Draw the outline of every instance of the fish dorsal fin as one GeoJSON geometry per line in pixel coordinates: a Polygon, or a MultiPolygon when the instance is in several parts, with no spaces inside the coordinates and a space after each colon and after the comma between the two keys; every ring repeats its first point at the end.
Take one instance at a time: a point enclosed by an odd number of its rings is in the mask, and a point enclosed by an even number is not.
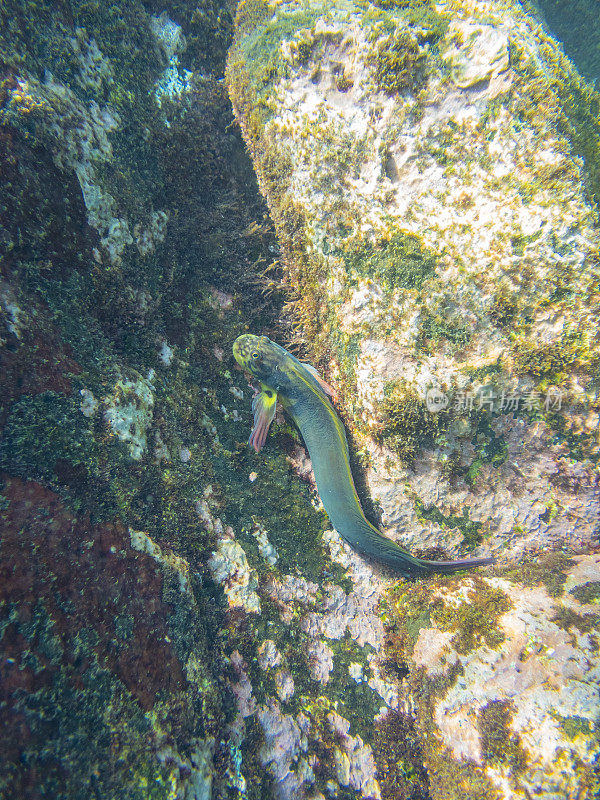
{"type": "Polygon", "coordinates": [[[333,399],[337,401],[338,399],[338,395],[335,389],[323,379],[317,371],[315,367],[308,363],[304,362],[300,362],[318,382],[323,391],[333,399]]]}
{"type": "Polygon", "coordinates": [[[249,444],[254,448],[257,453],[261,450],[266,440],[267,434],[276,412],[277,397],[277,393],[271,389],[263,385],[261,390],[254,398],[252,402],[252,409],[254,416],[254,424],[249,439],[249,444]]]}

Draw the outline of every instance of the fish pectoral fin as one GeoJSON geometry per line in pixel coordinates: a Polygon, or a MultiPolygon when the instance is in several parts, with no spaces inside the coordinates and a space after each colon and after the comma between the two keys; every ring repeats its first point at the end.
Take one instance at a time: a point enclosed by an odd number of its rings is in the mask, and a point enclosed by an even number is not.
{"type": "Polygon", "coordinates": [[[277,395],[273,390],[264,388],[253,398],[252,405],[252,410],[254,414],[254,424],[249,439],[249,444],[254,448],[257,453],[261,450],[266,440],[267,434],[276,412],[277,395]]]}
{"type": "Polygon", "coordinates": [[[311,374],[317,381],[325,393],[333,399],[337,401],[338,399],[338,394],[336,390],[322,378],[315,368],[315,367],[310,364],[305,362],[301,362],[302,364],[311,374]]]}

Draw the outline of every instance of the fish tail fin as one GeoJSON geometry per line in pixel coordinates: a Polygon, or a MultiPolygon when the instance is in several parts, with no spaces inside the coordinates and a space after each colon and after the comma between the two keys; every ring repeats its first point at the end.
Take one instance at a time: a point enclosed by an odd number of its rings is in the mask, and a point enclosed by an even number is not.
{"type": "Polygon", "coordinates": [[[433,573],[450,574],[462,570],[472,569],[477,567],[489,565],[495,563],[496,559],[493,557],[476,557],[478,558],[456,560],[454,561],[431,561],[423,559],[419,559],[420,565],[422,565],[427,572],[433,573]]]}
{"type": "Polygon", "coordinates": [[[481,557],[451,561],[435,561],[418,558],[399,545],[383,535],[365,519],[359,521],[356,527],[348,529],[341,535],[354,549],[369,559],[387,566],[403,577],[408,578],[425,577],[433,573],[451,574],[457,571],[470,569],[495,563],[494,557],[481,557]]]}

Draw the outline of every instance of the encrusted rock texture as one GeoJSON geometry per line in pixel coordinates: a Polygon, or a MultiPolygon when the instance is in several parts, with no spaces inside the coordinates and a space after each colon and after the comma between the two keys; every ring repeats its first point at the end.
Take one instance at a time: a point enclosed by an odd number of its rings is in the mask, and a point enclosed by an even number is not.
{"type": "MultiPolygon", "coordinates": [[[[385,623],[385,663],[410,672],[400,684],[400,708],[414,717],[428,782],[419,783],[432,798],[592,798],[598,792],[598,613],[600,510],[600,268],[598,220],[600,197],[600,94],[582,77],[544,25],[548,2],[537,8],[501,1],[276,3],[248,1],[239,4],[226,75],[230,94],[281,244],[281,274],[292,330],[289,339],[309,354],[341,394],[339,406],[365,479],[358,489],[371,497],[383,531],[414,552],[433,558],[493,553],[497,566],[477,576],[390,586],[376,573],[367,582],[380,598],[379,616],[385,623]]],[[[378,775],[388,796],[410,797],[398,766],[378,775]]],[[[326,674],[329,654],[321,648],[319,674],[326,674]]],[[[299,473],[307,470],[301,456],[295,459],[299,473]]],[[[345,553],[332,533],[331,547],[345,553]]]]}
{"type": "MultiPolygon", "coordinates": [[[[248,420],[232,407],[243,407],[244,377],[231,373],[230,339],[246,329],[241,320],[263,325],[274,313],[258,293],[251,264],[263,261],[274,242],[222,81],[226,48],[231,37],[232,14],[217,5],[171,4],[167,11],[136,2],[47,4],[6,0],[0,11],[0,798],[138,799],[236,797],[243,793],[242,748],[228,676],[231,652],[243,644],[229,643],[226,597],[212,579],[208,563],[218,537],[206,528],[197,507],[210,486],[225,509],[232,497],[238,515],[251,519],[243,498],[251,496],[245,452],[248,420]],[[232,291],[248,282],[243,300],[232,291]]],[[[281,485],[290,479],[283,454],[278,462],[281,485]]]]}
{"type": "Polygon", "coordinates": [[[185,225],[197,225],[200,237],[216,205],[239,199],[235,173],[226,169],[227,154],[242,148],[224,129],[232,118],[220,81],[228,28],[223,21],[221,44],[216,37],[219,10],[208,8],[187,26],[189,66],[170,96],[156,92],[184,44],[181,23],[148,12],[138,3],[56,5],[9,1],[0,3],[0,653],[0,796],[27,798],[204,798],[237,780],[238,743],[231,738],[220,601],[203,581],[203,548],[209,545],[186,488],[192,479],[205,485],[212,477],[208,444],[202,456],[198,445],[207,434],[202,415],[213,399],[182,407],[182,390],[196,392],[212,337],[199,341],[199,330],[222,313],[210,275],[215,260],[199,249],[196,263],[183,263],[172,242],[186,240],[185,225]],[[207,268],[195,287],[197,303],[179,289],[203,260],[207,268]],[[200,196],[214,186],[214,200],[208,204],[188,190],[195,178],[200,196]],[[181,150],[200,165],[181,174],[181,150]],[[197,206],[194,214],[184,211],[186,201],[197,206]],[[180,356],[188,347],[192,368],[180,356]],[[200,61],[199,48],[214,66],[200,61]]]}
{"type": "Polygon", "coordinates": [[[597,454],[597,95],[580,78],[535,17],[496,3],[435,7],[425,2],[360,6],[241,5],[230,60],[228,86],[271,214],[262,198],[225,90],[225,59],[235,28],[230,8],[211,2],[44,3],[1,0],[0,25],[0,798],[136,800],[430,798],[591,797],[597,784],[598,654],[597,454]],[[230,354],[235,337],[261,331],[291,347],[302,333],[320,367],[340,390],[362,500],[389,535],[432,558],[476,550],[497,554],[499,568],[474,575],[407,583],[364,563],[327,524],[298,434],[280,417],[262,454],[248,449],[251,391],[230,354]]]}
{"type": "Polygon", "coordinates": [[[225,54],[233,29],[232,13],[216,4],[115,2],[111,3],[0,3],[0,794],[2,798],[205,800],[210,798],[379,797],[389,770],[404,791],[427,792],[422,750],[412,717],[399,706],[398,682],[404,667],[381,662],[385,643],[371,571],[342,545],[318,508],[297,433],[281,426],[259,456],[248,447],[252,391],[232,358],[231,344],[241,332],[261,330],[280,340],[283,297],[279,289],[279,246],[224,87],[225,54]],[[392,767],[400,758],[406,766],[401,775],[392,767]]]}

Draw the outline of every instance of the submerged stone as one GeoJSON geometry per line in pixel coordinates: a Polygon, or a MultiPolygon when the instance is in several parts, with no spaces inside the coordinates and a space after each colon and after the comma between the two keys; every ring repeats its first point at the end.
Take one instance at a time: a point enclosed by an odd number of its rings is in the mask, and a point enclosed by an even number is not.
{"type": "MultiPolygon", "coordinates": [[[[558,596],[570,569],[560,561],[564,552],[580,559],[595,551],[600,513],[598,399],[600,357],[598,287],[600,131],[597,115],[600,96],[576,71],[535,17],[516,2],[457,2],[449,4],[417,3],[240,3],[227,74],[230,94],[280,239],[288,312],[296,335],[343,397],[345,419],[363,456],[368,489],[380,508],[383,533],[422,555],[451,558],[473,551],[497,556],[496,577],[473,585],[468,577],[411,598],[411,629],[388,629],[386,647],[410,672],[409,701],[416,704],[416,724],[427,745],[431,797],[527,797],[532,790],[568,797],[591,797],[598,746],[583,707],[599,711],[592,664],[597,620],[569,607],[568,613],[542,600],[544,580],[558,596]],[[538,628],[556,638],[551,678],[516,642],[538,628]],[[556,558],[548,570],[525,567],[532,552],[556,558]],[[532,678],[529,700],[516,689],[525,673],[532,678]],[[555,704],[564,704],[559,717],[585,720],[579,727],[553,717],[555,704]],[[534,730],[553,731],[545,742],[536,742],[534,730]],[[547,681],[558,681],[557,695],[545,695],[547,681]],[[419,681],[431,669],[431,695],[419,681]],[[522,611],[519,623],[508,609],[511,602],[522,611]],[[467,771],[463,757],[481,766],[467,771]],[[571,675],[575,662],[584,672],[571,675]]],[[[346,786],[350,778],[343,750],[337,748],[335,781],[346,786]]],[[[324,628],[314,614],[304,616],[303,628],[316,637],[324,628]]],[[[350,561],[351,555],[337,544],[336,557],[350,561]]]]}

